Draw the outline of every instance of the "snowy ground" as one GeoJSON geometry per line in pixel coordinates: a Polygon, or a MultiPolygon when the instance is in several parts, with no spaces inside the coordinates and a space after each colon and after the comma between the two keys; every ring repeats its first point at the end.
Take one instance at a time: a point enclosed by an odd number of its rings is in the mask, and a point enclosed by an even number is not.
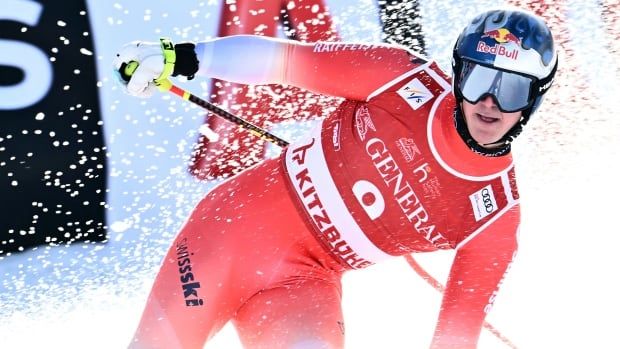
{"type": "MultiPolygon", "coordinates": [[[[162,34],[194,40],[214,35],[220,1],[178,2],[172,8],[127,0],[108,2],[89,2],[95,35],[98,58],[106,134],[111,164],[109,203],[110,241],[104,245],[77,245],[69,247],[41,248],[0,260],[0,348],[124,348],[134,330],[157,267],[172,238],[194,204],[214,183],[199,183],[185,174],[186,161],[203,113],[163,95],[144,102],[124,95],[112,84],[109,63],[116,48],[131,39],[155,39],[162,34]]],[[[618,348],[617,321],[620,305],[617,267],[620,263],[616,249],[620,241],[615,200],[620,194],[617,178],[620,170],[620,102],[620,67],[618,45],[613,39],[620,38],[618,22],[611,32],[602,27],[597,1],[565,1],[567,19],[557,24],[568,49],[561,58],[564,66],[549,99],[514,147],[523,207],[523,224],[520,235],[520,253],[487,320],[521,348],[618,348]]],[[[425,348],[429,344],[441,296],[421,279],[399,258],[365,270],[347,274],[344,281],[344,307],[348,337],[347,348],[425,348]]],[[[448,67],[452,42],[467,18],[497,2],[478,1],[474,4],[422,1],[430,56],[439,57],[441,66],[448,67]]],[[[374,0],[328,1],[345,40],[377,41],[379,28],[374,0]]],[[[418,257],[425,267],[440,280],[445,280],[451,252],[418,257]]],[[[233,329],[227,326],[206,348],[239,348],[233,329]]],[[[479,348],[505,348],[502,344],[485,330],[479,348]]],[[[191,90],[205,93],[205,81],[185,85],[191,90]]]]}

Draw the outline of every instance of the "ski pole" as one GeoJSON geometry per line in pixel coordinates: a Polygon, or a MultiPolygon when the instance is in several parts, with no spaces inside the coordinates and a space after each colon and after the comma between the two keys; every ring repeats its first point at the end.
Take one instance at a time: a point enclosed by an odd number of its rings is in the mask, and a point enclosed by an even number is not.
{"type": "Polygon", "coordinates": [[[166,79],[159,82],[159,87],[167,90],[174,94],[199,106],[211,112],[216,115],[234,123],[249,131],[251,133],[260,138],[283,148],[289,145],[289,142],[252,123],[219,107],[214,104],[203,99],[173,84],[167,79],[166,79]]]}
{"type": "MultiPolygon", "coordinates": [[[[161,91],[168,91],[209,111],[216,115],[236,124],[258,137],[283,148],[289,145],[289,142],[250,122],[223,109],[173,84],[168,78],[155,80],[154,82],[161,91]]],[[[139,63],[135,61],[122,64],[120,69],[121,77],[128,81],[133,73],[137,68],[139,63]]]]}
{"type": "MultiPolygon", "coordinates": [[[[408,263],[417,274],[422,278],[430,285],[438,291],[438,292],[443,293],[445,288],[442,284],[429,273],[414,259],[412,255],[406,255],[405,258],[408,263]]],[[[510,341],[510,339],[505,336],[491,324],[485,320],[482,326],[509,347],[513,349],[517,349],[517,346],[510,341]]]]}

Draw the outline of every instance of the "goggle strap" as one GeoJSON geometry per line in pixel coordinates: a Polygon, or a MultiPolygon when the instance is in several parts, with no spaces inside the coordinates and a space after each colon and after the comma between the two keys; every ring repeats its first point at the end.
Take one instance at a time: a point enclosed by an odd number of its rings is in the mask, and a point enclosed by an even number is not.
{"type": "Polygon", "coordinates": [[[544,94],[552,85],[557,68],[558,64],[558,63],[557,59],[556,62],[552,70],[548,76],[542,79],[536,81],[533,85],[533,91],[536,96],[540,96],[544,94]]]}

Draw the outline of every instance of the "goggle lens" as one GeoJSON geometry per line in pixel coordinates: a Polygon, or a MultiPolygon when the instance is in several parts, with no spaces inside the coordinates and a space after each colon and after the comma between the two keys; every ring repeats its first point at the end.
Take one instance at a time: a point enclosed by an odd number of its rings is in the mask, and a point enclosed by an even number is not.
{"type": "Polygon", "coordinates": [[[491,68],[464,60],[458,87],[463,97],[469,102],[474,104],[487,95],[493,96],[495,101],[502,112],[514,112],[526,109],[531,105],[530,91],[531,87],[534,82],[533,78],[518,74],[499,70],[491,68]]]}

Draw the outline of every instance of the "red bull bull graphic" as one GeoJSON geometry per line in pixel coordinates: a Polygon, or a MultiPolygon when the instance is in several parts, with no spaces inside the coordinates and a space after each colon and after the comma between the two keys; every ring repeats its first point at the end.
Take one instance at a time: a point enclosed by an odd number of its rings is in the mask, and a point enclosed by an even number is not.
{"type": "Polygon", "coordinates": [[[489,37],[495,39],[499,43],[504,43],[513,42],[520,45],[521,44],[521,40],[513,34],[506,28],[499,28],[499,29],[488,31],[483,34],[481,38],[489,37]]]}
{"type": "Polygon", "coordinates": [[[505,28],[501,28],[485,32],[484,32],[481,38],[493,38],[496,42],[493,46],[489,45],[483,41],[479,41],[476,50],[479,52],[492,54],[498,56],[504,56],[511,59],[516,60],[518,56],[518,49],[509,50],[504,45],[512,42],[518,45],[521,45],[521,40],[507,29],[505,28]]]}

